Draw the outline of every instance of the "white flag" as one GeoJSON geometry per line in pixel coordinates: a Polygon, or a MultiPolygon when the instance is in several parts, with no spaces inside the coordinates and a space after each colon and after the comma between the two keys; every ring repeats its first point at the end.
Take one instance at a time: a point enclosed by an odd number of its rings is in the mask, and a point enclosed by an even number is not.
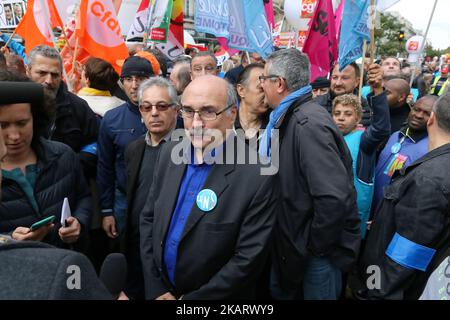
{"type": "Polygon", "coordinates": [[[130,39],[134,38],[139,37],[143,38],[145,30],[146,25],[147,27],[150,7],[150,0],[142,0],[140,5],[137,10],[133,23],[130,28],[126,38],[127,42],[130,39]]]}
{"type": "Polygon", "coordinates": [[[377,5],[377,10],[383,12],[390,8],[391,7],[395,4],[401,0],[378,0],[377,5]]]}

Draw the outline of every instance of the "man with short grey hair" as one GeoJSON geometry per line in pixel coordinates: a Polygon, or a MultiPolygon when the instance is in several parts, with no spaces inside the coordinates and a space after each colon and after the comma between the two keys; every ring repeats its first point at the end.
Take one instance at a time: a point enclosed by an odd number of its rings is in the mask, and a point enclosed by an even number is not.
{"type": "Polygon", "coordinates": [[[56,98],[56,109],[55,116],[47,134],[47,138],[64,143],[71,147],[77,153],[79,154],[86,178],[95,178],[97,156],[96,153],[96,145],[98,133],[98,123],[97,118],[85,100],[68,91],[66,86],[62,80],[62,73],[63,63],[60,55],[58,51],[51,47],[42,45],[33,48],[29,54],[26,69],[27,76],[34,82],[41,84],[48,93],[56,98]]]}
{"type": "Polygon", "coordinates": [[[155,165],[162,144],[170,140],[170,136],[176,125],[178,107],[178,98],[175,88],[168,80],[161,77],[155,77],[144,81],[140,86],[138,91],[139,111],[148,131],[145,135],[130,143],[125,151],[125,162],[127,175],[126,184],[127,206],[126,224],[124,240],[124,247],[128,265],[128,274],[125,292],[130,299],[144,299],[143,276],[139,248],[139,216],[144,206],[146,198],[153,180],[155,165]]]}
{"type": "MultiPolygon", "coordinates": [[[[391,184],[384,189],[384,198],[374,216],[371,228],[363,254],[363,270],[367,270],[367,266],[377,266],[380,271],[377,283],[364,291],[360,291],[358,296],[367,299],[374,299],[415,300],[419,298],[429,276],[442,260],[450,244],[450,193],[450,94],[445,94],[435,102],[427,124],[429,142],[428,153],[407,167],[395,171],[391,184]]],[[[374,283],[369,280],[363,283],[374,283]]]]}
{"type": "Polygon", "coordinates": [[[282,196],[279,200],[277,215],[278,222],[275,227],[273,245],[273,265],[271,287],[273,297],[279,299],[312,299],[317,300],[336,299],[341,295],[342,282],[342,273],[349,270],[356,259],[359,250],[360,238],[360,224],[356,204],[356,194],[353,184],[352,159],[342,135],[326,109],[322,107],[312,100],[312,89],[309,84],[310,66],[307,56],[295,49],[286,49],[272,53],[267,59],[263,75],[259,77],[268,102],[273,110],[266,131],[261,140],[259,152],[261,156],[270,158],[272,150],[269,146],[273,129],[278,129],[280,137],[278,183],[282,196]]]}
{"type": "Polygon", "coordinates": [[[172,71],[169,78],[175,87],[179,96],[184,92],[184,90],[191,81],[191,67],[190,69],[191,59],[187,56],[182,56],[184,57],[177,58],[174,62],[173,66],[172,71]]]}

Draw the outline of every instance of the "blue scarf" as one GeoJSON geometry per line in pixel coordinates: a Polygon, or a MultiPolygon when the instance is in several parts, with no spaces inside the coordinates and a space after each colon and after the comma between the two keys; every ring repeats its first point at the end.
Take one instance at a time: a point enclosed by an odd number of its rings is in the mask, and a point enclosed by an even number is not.
{"type": "Polygon", "coordinates": [[[269,122],[267,126],[263,136],[262,136],[258,152],[260,156],[266,158],[270,160],[270,140],[272,136],[272,130],[276,124],[279,120],[292,104],[295,101],[302,96],[307,94],[312,91],[312,86],[308,85],[303,87],[298,90],[291,93],[287,96],[280,102],[279,106],[270,113],[269,122]]]}

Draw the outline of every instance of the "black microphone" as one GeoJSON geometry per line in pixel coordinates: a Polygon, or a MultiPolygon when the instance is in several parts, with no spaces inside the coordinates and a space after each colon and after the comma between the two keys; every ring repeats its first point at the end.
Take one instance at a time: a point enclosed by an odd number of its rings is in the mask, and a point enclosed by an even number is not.
{"type": "Polygon", "coordinates": [[[28,103],[32,103],[36,102],[39,103],[43,100],[44,96],[43,86],[39,84],[32,82],[18,82],[0,81],[0,104],[28,103]]]}
{"type": "Polygon", "coordinates": [[[123,290],[125,286],[127,275],[127,265],[126,260],[124,255],[120,253],[110,253],[105,259],[102,265],[99,278],[103,283],[108,290],[113,296],[113,299],[117,299],[119,295],[123,290]]]}

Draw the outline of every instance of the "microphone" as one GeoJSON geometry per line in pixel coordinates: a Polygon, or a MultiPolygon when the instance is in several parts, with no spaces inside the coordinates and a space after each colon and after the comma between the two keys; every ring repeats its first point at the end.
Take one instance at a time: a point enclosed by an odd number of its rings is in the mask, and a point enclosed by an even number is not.
{"type": "Polygon", "coordinates": [[[0,103],[3,104],[26,103],[33,103],[35,102],[40,103],[44,99],[44,95],[43,86],[39,84],[32,82],[20,82],[0,81],[0,103]]]}
{"type": "Polygon", "coordinates": [[[99,278],[103,283],[108,290],[113,296],[113,299],[117,299],[119,295],[123,290],[125,286],[127,275],[127,265],[126,260],[124,255],[120,253],[110,253],[105,259],[102,265],[99,278]]]}

